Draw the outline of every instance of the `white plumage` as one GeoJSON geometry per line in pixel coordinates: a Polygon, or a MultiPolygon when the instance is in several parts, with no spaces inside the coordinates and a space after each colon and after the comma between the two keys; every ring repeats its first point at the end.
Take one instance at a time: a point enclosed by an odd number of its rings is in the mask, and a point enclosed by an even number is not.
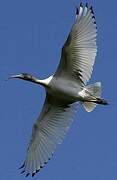
{"type": "Polygon", "coordinates": [[[27,177],[30,173],[33,176],[46,164],[53,154],[57,144],[61,143],[73,120],[76,113],[79,102],[83,105],[85,109],[89,112],[93,110],[97,104],[101,104],[105,105],[107,104],[106,100],[100,98],[101,94],[101,83],[99,82],[92,85],[85,86],[89,80],[91,76],[96,55],[97,50],[96,41],[97,32],[95,19],[92,7],[84,6],[81,4],[79,9],[76,10],[76,20],[66,41],[62,49],[61,58],[60,63],[55,74],[44,80],[40,80],[29,74],[25,73],[20,74],[11,76],[10,78],[17,78],[33,82],[41,85],[45,87],[46,91],[46,98],[40,115],[33,127],[32,132],[32,136],[28,147],[27,152],[26,158],[24,164],[20,167],[23,168],[22,173],[26,173],[27,177]]]}
{"type": "MultiPolygon", "coordinates": [[[[72,28],[67,40],[64,46],[63,46],[61,58],[61,62],[57,72],[60,71],[62,71],[62,73],[67,73],[77,81],[78,79],[85,85],[88,80],[90,79],[94,63],[96,55],[97,50],[96,41],[97,32],[94,14],[92,8],[89,8],[80,6],[80,10],[75,23],[72,28]],[[67,65],[66,62],[66,57],[67,59],[67,65]]],[[[60,77],[60,72],[59,75],[60,77]]]]}

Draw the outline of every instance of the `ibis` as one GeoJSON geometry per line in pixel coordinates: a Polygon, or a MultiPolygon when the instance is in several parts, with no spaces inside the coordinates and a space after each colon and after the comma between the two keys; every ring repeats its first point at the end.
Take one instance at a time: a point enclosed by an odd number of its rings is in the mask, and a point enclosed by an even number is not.
{"type": "Polygon", "coordinates": [[[80,8],[76,8],[76,16],[75,21],[67,38],[62,48],[60,62],[57,69],[54,74],[49,77],[45,79],[41,80],[32,75],[27,73],[23,73],[11,76],[10,79],[19,79],[31,82],[40,85],[44,87],[46,91],[46,96],[44,104],[41,112],[39,116],[33,126],[32,131],[31,139],[28,146],[25,160],[21,168],[26,177],[30,175],[34,176],[41,168],[43,168],[48,161],[52,156],[56,148],[57,144],[59,144],[63,141],[64,137],[68,130],[77,112],[79,104],[81,104],[87,112],[91,112],[95,108],[97,104],[103,105],[107,105],[108,103],[105,99],[101,98],[101,82],[97,82],[93,84],[87,84],[91,76],[96,56],[97,50],[96,40],[97,34],[96,20],[92,6],[87,5],[89,4],[84,5],[81,3],[79,7],[80,8]]]}

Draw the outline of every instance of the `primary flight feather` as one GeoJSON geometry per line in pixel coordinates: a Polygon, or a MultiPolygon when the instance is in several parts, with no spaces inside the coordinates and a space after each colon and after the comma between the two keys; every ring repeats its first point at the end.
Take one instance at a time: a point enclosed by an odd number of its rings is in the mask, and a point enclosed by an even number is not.
{"type": "Polygon", "coordinates": [[[33,127],[32,132],[32,136],[27,150],[26,159],[21,167],[23,169],[21,173],[26,173],[27,177],[30,173],[33,176],[45,165],[52,156],[55,150],[58,143],[61,143],[72,122],[77,111],[77,108],[80,102],[84,107],[87,112],[91,111],[95,108],[98,103],[104,105],[108,104],[106,100],[100,98],[101,94],[101,82],[94,83],[96,84],[86,86],[86,84],[89,80],[91,76],[96,55],[97,51],[96,39],[97,33],[96,23],[94,13],[92,7],[88,7],[87,3],[84,7],[81,3],[80,7],[76,9],[76,20],[62,49],[60,63],[55,74],[44,80],[40,80],[33,76],[29,74],[25,73],[20,74],[11,76],[10,78],[17,78],[33,82],[41,85],[45,87],[46,93],[46,98],[42,110],[33,127]]]}

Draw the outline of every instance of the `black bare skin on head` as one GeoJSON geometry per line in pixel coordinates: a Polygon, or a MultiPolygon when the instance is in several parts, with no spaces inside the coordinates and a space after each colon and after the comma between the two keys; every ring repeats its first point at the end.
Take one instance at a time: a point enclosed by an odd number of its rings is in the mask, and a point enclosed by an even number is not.
{"type": "Polygon", "coordinates": [[[35,82],[36,80],[36,78],[30,74],[26,73],[20,73],[22,74],[15,75],[10,77],[9,79],[16,78],[17,79],[21,79],[26,81],[35,82]]]}
{"type": "Polygon", "coordinates": [[[36,78],[30,74],[26,73],[22,73],[17,76],[16,74],[16,77],[13,78],[18,78],[24,80],[32,82],[36,82],[35,81],[36,78]]]}
{"type": "Polygon", "coordinates": [[[21,77],[20,75],[19,79],[24,79],[22,80],[29,81],[34,83],[38,83],[36,81],[36,77],[33,76],[33,75],[26,73],[21,73],[21,77]]]}
{"type": "Polygon", "coordinates": [[[26,73],[22,73],[21,75],[22,77],[21,78],[25,80],[30,80],[34,78],[31,74],[26,73]]]}
{"type": "Polygon", "coordinates": [[[26,73],[22,73],[14,75],[13,75],[7,79],[14,79],[12,78],[19,79],[32,82],[35,83],[37,83],[38,85],[37,78],[30,74],[26,73]]]}

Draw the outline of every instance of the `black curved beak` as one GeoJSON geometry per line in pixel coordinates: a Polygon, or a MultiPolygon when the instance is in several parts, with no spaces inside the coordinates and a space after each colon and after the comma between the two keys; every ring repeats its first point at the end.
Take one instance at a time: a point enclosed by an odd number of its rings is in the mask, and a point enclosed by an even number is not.
{"type": "Polygon", "coordinates": [[[18,75],[13,75],[8,78],[8,80],[11,79],[16,78],[23,79],[23,78],[22,74],[16,74],[18,75]]]}
{"type": "Polygon", "coordinates": [[[30,74],[26,73],[23,73],[19,74],[13,75],[8,78],[8,80],[11,79],[15,79],[13,78],[18,79],[19,79],[32,82],[37,83],[36,80],[36,78],[30,74]]]}

